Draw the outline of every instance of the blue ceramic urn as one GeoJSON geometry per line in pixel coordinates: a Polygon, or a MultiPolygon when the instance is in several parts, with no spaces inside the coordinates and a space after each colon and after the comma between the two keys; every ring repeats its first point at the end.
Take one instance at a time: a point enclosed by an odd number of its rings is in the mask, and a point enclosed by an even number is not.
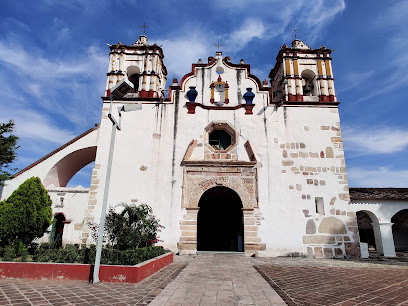
{"type": "Polygon", "coordinates": [[[253,98],[254,100],[255,95],[252,91],[252,88],[246,88],[247,91],[243,96],[246,102],[246,104],[252,104],[253,98]]]}
{"type": "Polygon", "coordinates": [[[190,103],[195,103],[195,100],[198,94],[198,92],[194,89],[197,87],[193,86],[189,86],[190,90],[187,92],[187,96],[190,103]]]}

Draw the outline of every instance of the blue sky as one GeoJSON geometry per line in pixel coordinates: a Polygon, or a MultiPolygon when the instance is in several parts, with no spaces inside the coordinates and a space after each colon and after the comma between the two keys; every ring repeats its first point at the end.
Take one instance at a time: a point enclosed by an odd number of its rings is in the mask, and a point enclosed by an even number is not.
{"type": "MultiPolygon", "coordinates": [[[[292,30],[295,25],[301,31],[297,36],[314,49],[322,45],[335,50],[332,54],[336,93],[340,104],[342,129],[350,187],[408,187],[408,124],[407,118],[408,64],[408,1],[373,1],[314,0],[190,1],[182,0],[172,1],[100,0],[96,1],[74,0],[50,0],[24,1],[3,1],[0,22],[0,87],[2,91],[0,106],[0,123],[15,119],[16,133],[20,138],[18,156],[15,166],[21,169],[98,123],[102,105],[100,97],[104,93],[109,51],[107,43],[132,44],[141,35],[140,26],[147,22],[149,43],[163,45],[168,75],[168,86],[174,77],[180,78],[191,70],[191,63],[214,55],[218,41],[224,56],[231,56],[233,63],[243,58],[251,65],[251,71],[262,80],[267,77],[281,45],[285,43],[289,45],[293,38],[292,30]]],[[[70,185],[86,184],[89,166],[77,173],[70,185]]]]}

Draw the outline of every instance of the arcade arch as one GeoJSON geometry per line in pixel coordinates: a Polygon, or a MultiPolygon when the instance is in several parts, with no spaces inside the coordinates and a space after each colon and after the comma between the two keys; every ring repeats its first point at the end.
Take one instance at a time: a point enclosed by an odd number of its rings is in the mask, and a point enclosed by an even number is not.
{"type": "Polygon", "coordinates": [[[391,223],[393,223],[392,227],[392,231],[394,240],[395,250],[397,252],[408,252],[408,209],[403,209],[396,213],[391,219],[391,223]]]}

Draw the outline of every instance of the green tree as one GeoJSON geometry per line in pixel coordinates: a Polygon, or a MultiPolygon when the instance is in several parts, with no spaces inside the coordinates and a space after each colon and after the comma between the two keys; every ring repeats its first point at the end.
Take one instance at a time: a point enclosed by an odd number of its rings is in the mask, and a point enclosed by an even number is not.
{"type": "Polygon", "coordinates": [[[42,184],[38,177],[33,177],[28,179],[17,188],[8,199],[0,203],[0,237],[2,245],[20,242],[27,245],[33,241],[33,239],[42,237],[45,232],[51,223],[52,217],[51,200],[47,191],[42,184]]]}
{"type": "MultiPolygon", "coordinates": [[[[112,246],[120,250],[124,250],[150,246],[157,241],[157,236],[163,227],[152,213],[152,208],[146,204],[134,205],[130,205],[122,202],[119,206],[123,206],[123,210],[119,213],[116,212],[114,208],[110,208],[107,214],[104,232],[104,235],[112,246]]],[[[100,225],[92,223],[89,225],[93,231],[93,239],[97,242],[98,229],[100,225]]]]}
{"type": "Polygon", "coordinates": [[[7,123],[0,123],[0,186],[4,184],[3,181],[9,179],[11,176],[10,171],[15,171],[15,168],[10,168],[10,164],[13,162],[16,157],[15,151],[19,148],[17,144],[18,137],[12,134],[15,126],[14,121],[11,120],[7,123]]]}

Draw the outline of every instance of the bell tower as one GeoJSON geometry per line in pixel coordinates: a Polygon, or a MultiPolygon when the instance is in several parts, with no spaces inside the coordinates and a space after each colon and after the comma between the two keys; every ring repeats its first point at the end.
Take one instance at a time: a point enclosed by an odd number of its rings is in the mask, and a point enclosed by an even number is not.
{"type": "Polygon", "coordinates": [[[273,86],[273,96],[274,100],[278,100],[292,102],[298,101],[313,102],[337,102],[334,86],[334,81],[331,63],[332,58],[330,56],[332,50],[328,49],[324,46],[318,49],[313,50],[302,41],[298,39],[294,39],[290,48],[285,43],[280,49],[275,66],[271,71],[269,77],[273,86]]]}
{"type": "Polygon", "coordinates": [[[134,89],[123,98],[160,98],[163,94],[166,82],[167,70],[163,63],[164,56],[162,48],[156,44],[152,45],[148,45],[148,37],[142,34],[137,41],[131,45],[125,45],[120,42],[114,45],[110,45],[110,56],[106,87],[105,96],[109,98],[111,89],[119,82],[125,78],[133,84],[134,89]]]}

